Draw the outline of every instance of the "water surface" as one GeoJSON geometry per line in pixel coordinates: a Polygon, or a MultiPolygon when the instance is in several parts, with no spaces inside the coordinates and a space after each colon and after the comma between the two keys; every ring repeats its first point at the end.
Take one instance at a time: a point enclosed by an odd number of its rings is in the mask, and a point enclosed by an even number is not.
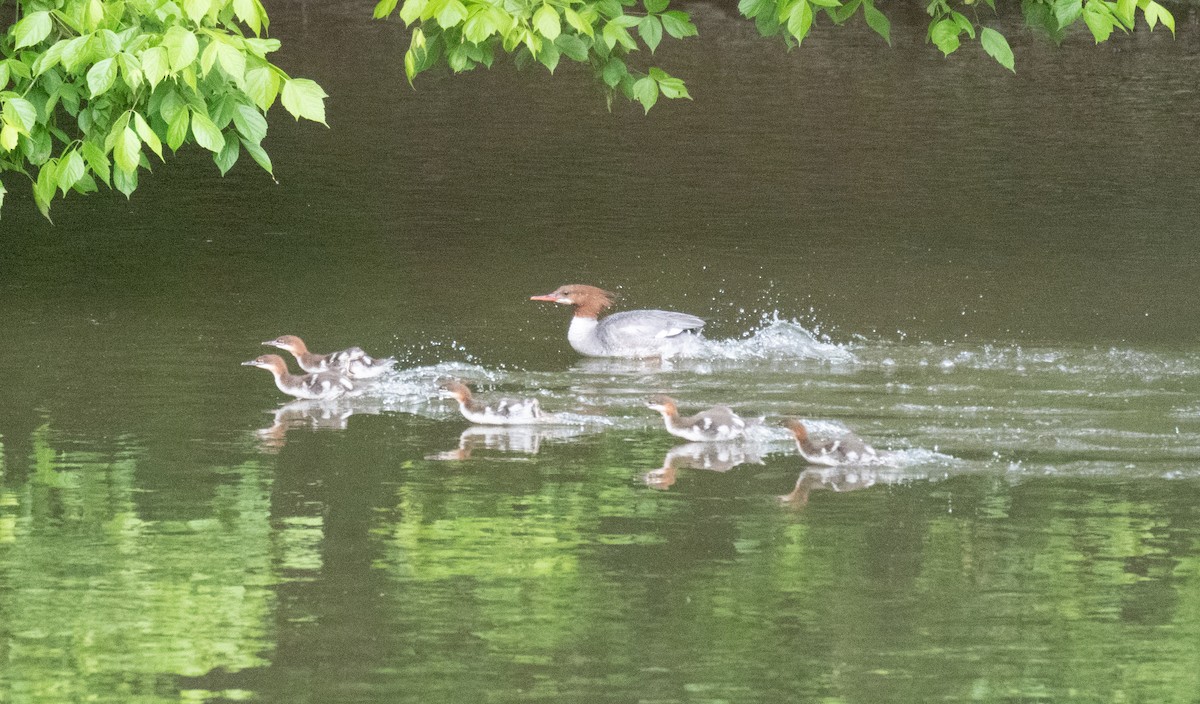
{"type": "Polygon", "coordinates": [[[0,363],[14,372],[0,405],[0,702],[772,701],[1196,701],[1200,652],[1200,324],[1193,301],[1198,282],[1194,37],[1141,32],[1097,49],[1083,34],[1050,48],[1009,22],[1020,73],[1010,77],[973,46],[944,61],[924,41],[918,18],[897,17],[891,50],[860,29],[819,32],[790,54],[714,6],[695,7],[701,38],[659,49],[662,65],[687,79],[695,101],[605,110],[601,95],[577,71],[424,75],[408,90],[399,62],[404,32],[358,8],[299,3],[272,8],[290,72],[317,78],[331,95],[328,130],[277,118],[268,141],[279,185],[243,162],[222,180],[207,159],[191,153],[157,169],[131,201],[100,195],[56,205],[52,228],[11,184],[0,239],[0,363]],[[578,280],[618,290],[621,308],[666,307],[706,317],[710,338],[729,340],[700,358],[658,364],[581,361],[566,345],[567,312],[526,298],[578,280]],[[285,406],[264,372],[237,366],[280,333],[302,334],[317,350],[357,345],[401,358],[402,371],[365,396],[330,406],[285,406]],[[471,429],[433,389],[445,374],[469,380],[484,394],[528,394],[579,422],[535,431],[471,429]],[[721,402],[763,422],[749,445],[696,449],[667,436],[641,401],[653,392],[672,392],[687,410],[721,402]],[[796,414],[827,435],[853,430],[892,456],[888,466],[807,473],[778,421],[796,414]]]}

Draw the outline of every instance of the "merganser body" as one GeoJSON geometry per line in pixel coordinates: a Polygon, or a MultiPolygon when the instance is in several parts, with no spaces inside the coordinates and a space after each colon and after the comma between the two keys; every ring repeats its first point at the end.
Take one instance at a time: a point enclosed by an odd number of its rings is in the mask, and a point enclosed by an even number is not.
{"type": "Polygon", "coordinates": [[[830,466],[878,462],[880,458],[879,453],[856,436],[850,434],[831,440],[813,441],[809,436],[806,426],[799,420],[794,418],[785,420],[785,426],[793,432],[801,456],[811,464],[830,466]]]}
{"type": "Polygon", "coordinates": [[[285,335],[261,344],[271,346],[287,351],[293,355],[303,370],[310,373],[336,372],[356,380],[376,378],[389,371],[398,361],[394,358],[373,358],[360,347],[353,347],[327,354],[318,354],[310,352],[302,339],[293,335],[285,335]]]}
{"type": "Polygon", "coordinates": [[[454,380],[440,382],[439,387],[458,402],[460,411],[467,420],[482,425],[526,425],[540,423],[548,419],[547,415],[542,412],[537,399],[520,399],[502,398],[490,403],[485,403],[474,398],[470,389],[464,383],[454,380]]]}
{"type": "Polygon", "coordinates": [[[242,363],[243,366],[254,366],[269,370],[274,378],[277,388],[284,393],[300,399],[317,400],[328,400],[338,398],[353,390],[355,385],[346,376],[333,372],[312,373],[299,375],[290,374],[285,360],[278,355],[268,354],[242,363]]]}
{"type": "Polygon", "coordinates": [[[641,358],[650,357],[669,357],[684,351],[699,338],[705,321],[693,315],[663,310],[639,310],[616,313],[600,319],[599,315],[612,305],[614,294],[590,285],[575,284],[562,286],[550,294],[533,296],[529,300],[545,301],[574,306],[575,310],[568,332],[568,340],[573,349],[584,356],[641,358]]]}
{"type": "Polygon", "coordinates": [[[676,402],[668,396],[658,395],[648,398],[647,407],[660,413],[664,420],[666,429],[670,434],[695,442],[716,442],[737,439],[744,435],[746,422],[726,406],[717,406],[688,417],[680,418],[676,402]]]}

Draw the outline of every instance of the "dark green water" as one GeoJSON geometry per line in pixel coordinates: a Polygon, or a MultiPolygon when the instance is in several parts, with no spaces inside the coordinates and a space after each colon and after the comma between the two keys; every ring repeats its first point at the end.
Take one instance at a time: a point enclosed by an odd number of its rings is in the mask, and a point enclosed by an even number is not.
{"type": "Polygon", "coordinates": [[[131,202],[104,195],[57,205],[50,228],[13,183],[0,226],[0,363],[12,375],[0,400],[0,702],[931,702],[1197,702],[1200,674],[1200,326],[1194,302],[1200,279],[1196,42],[1182,16],[1180,39],[1144,33],[1098,49],[1083,35],[1054,50],[1012,28],[1020,74],[1008,76],[972,47],[947,62],[922,43],[921,26],[898,21],[892,50],[858,30],[819,33],[790,55],[715,8],[696,8],[702,38],[660,50],[663,66],[688,79],[696,102],[605,112],[602,98],[572,71],[422,77],[415,93],[403,83],[397,26],[368,22],[369,7],[273,7],[290,71],[318,79],[331,95],[328,130],[275,118],[269,143],[280,184],[242,163],[225,180],[194,154],[157,168],[131,202]],[[659,365],[582,362],[566,345],[567,312],[526,298],[574,280],[619,289],[622,308],[663,307],[700,314],[721,344],[704,357],[659,365]],[[286,408],[264,372],[237,366],[279,333],[301,334],[318,350],[358,345],[401,358],[403,371],[366,396],[326,408],[286,408]],[[433,390],[434,379],[453,373],[490,392],[536,394],[547,408],[600,419],[542,431],[472,430],[433,390]],[[681,448],[640,404],[646,394],[667,391],[689,409],[721,402],[768,421],[748,448],[681,448]],[[849,427],[894,456],[893,466],[807,473],[777,422],[784,415],[803,415],[825,434],[849,427]]]}

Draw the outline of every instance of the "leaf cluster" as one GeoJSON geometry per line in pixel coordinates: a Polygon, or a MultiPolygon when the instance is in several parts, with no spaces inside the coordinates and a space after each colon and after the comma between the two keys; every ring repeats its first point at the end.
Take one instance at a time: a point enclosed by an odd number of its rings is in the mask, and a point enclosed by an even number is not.
{"type": "Polygon", "coordinates": [[[232,167],[243,150],[269,174],[273,166],[261,143],[267,132],[266,112],[278,99],[293,116],[324,123],[324,91],[310,79],[292,78],[266,58],[281,45],[265,35],[270,21],[260,0],[17,0],[20,17],[0,39],[0,173],[23,173],[32,181],[35,203],[47,218],[52,200],[69,192],[89,193],[103,184],[129,195],[137,187],[139,170],[151,168],[150,156],[164,160],[164,146],[173,151],[190,142],[210,151],[222,175],[232,167]]]}
{"type": "Polygon", "coordinates": [[[654,66],[639,68],[631,64],[632,54],[646,48],[652,55],[666,36],[680,40],[698,34],[687,12],[668,9],[670,0],[464,0],[403,0],[382,0],[375,6],[375,18],[385,18],[397,10],[402,21],[413,27],[411,40],[403,61],[410,84],[417,75],[444,61],[456,73],[482,66],[491,68],[498,53],[510,54],[518,68],[539,62],[552,73],[563,59],[588,65],[610,103],[615,94],[640,103],[647,113],[660,98],[691,98],[683,81],[654,66]]]}

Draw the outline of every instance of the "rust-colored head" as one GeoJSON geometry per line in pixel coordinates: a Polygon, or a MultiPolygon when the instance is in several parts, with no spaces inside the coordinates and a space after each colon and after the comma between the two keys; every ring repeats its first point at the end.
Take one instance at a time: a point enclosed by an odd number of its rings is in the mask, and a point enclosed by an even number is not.
{"type": "Polygon", "coordinates": [[[454,398],[459,401],[464,403],[471,400],[472,394],[468,386],[461,382],[455,379],[444,379],[438,382],[438,387],[449,396],[454,398]]]}
{"type": "Polygon", "coordinates": [[[306,354],[307,348],[303,340],[297,336],[293,335],[284,335],[272,340],[261,343],[266,346],[270,346],[285,350],[297,355],[306,354]]]}
{"type": "Polygon", "coordinates": [[[665,395],[655,395],[648,398],[645,406],[650,409],[666,415],[678,415],[677,405],[674,399],[665,395]]]}
{"type": "Polygon", "coordinates": [[[278,355],[273,354],[261,355],[255,359],[241,363],[242,366],[253,366],[263,368],[279,374],[287,373],[287,365],[284,359],[278,355]]]}
{"type": "Polygon", "coordinates": [[[604,310],[612,306],[616,294],[604,290],[594,286],[579,284],[563,285],[549,294],[536,296],[532,296],[530,300],[555,302],[559,304],[575,306],[575,315],[579,317],[588,317],[595,318],[604,310]]]}
{"type": "Polygon", "coordinates": [[[806,426],[797,418],[789,418],[784,420],[784,426],[793,432],[797,441],[800,442],[805,442],[808,438],[808,434],[806,426]]]}

